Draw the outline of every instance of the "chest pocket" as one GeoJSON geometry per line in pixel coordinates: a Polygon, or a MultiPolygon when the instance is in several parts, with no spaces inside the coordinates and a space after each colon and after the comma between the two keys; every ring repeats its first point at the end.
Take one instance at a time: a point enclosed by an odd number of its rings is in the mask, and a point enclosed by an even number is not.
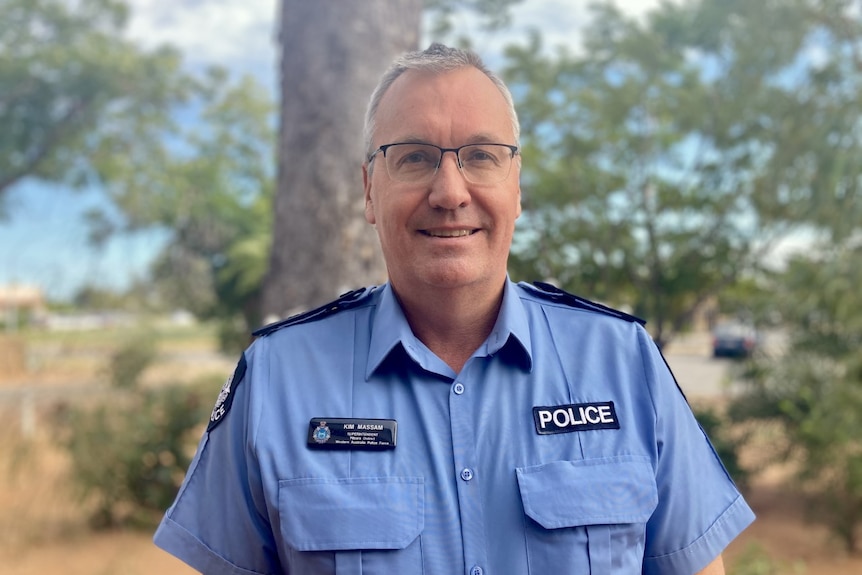
{"type": "Polygon", "coordinates": [[[278,499],[282,552],[288,561],[287,572],[344,575],[369,575],[401,572],[422,573],[422,560],[419,536],[424,527],[424,479],[415,477],[373,477],[339,479],[309,478],[279,481],[278,499]]]}
{"type": "Polygon", "coordinates": [[[524,510],[527,517],[526,534],[529,569],[532,574],[546,573],[604,575],[641,573],[645,541],[646,524],[656,507],[659,498],[649,458],[637,456],[619,456],[608,458],[574,461],[559,461],[536,466],[517,469],[517,477],[524,510]]]}

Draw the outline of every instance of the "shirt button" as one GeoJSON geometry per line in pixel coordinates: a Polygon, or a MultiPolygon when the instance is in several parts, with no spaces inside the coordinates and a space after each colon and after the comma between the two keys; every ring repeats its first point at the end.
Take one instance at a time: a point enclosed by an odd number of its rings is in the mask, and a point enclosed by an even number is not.
{"type": "Polygon", "coordinates": [[[484,574],[484,570],[479,566],[473,566],[470,571],[470,575],[482,575],[484,574]]]}
{"type": "Polygon", "coordinates": [[[465,468],[460,472],[460,476],[462,480],[467,481],[471,481],[474,476],[473,471],[469,468],[465,468]]]}
{"type": "Polygon", "coordinates": [[[461,383],[459,382],[454,385],[454,390],[455,394],[460,395],[464,393],[465,389],[465,386],[461,383]]]}

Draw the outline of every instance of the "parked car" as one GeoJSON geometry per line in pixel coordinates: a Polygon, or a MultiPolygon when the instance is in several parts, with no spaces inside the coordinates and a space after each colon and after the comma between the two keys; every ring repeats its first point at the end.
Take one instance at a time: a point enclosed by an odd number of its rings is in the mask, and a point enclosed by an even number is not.
{"type": "Polygon", "coordinates": [[[739,322],[725,322],[716,326],[712,333],[713,339],[713,357],[732,357],[741,358],[748,357],[756,349],[760,342],[760,337],[756,329],[751,325],[739,322]]]}

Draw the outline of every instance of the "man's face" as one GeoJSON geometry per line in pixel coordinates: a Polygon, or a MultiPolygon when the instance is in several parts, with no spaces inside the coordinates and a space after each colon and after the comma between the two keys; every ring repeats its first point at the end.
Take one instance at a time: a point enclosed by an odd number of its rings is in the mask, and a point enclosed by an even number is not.
{"type": "MultiPolygon", "coordinates": [[[[480,185],[467,182],[459,170],[453,153],[445,153],[438,171],[430,182],[420,184],[395,181],[388,174],[382,153],[375,156],[371,173],[363,166],[366,221],[376,226],[391,282],[398,290],[413,290],[433,287],[445,289],[469,286],[499,289],[504,280],[515,221],[520,214],[520,155],[514,158],[508,177],[500,183],[480,185]]],[[[421,142],[451,148],[473,143],[514,144],[513,129],[505,99],[494,84],[479,70],[468,67],[438,75],[410,70],[401,75],[384,95],[377,112],[374,147],[399,142],[421,142]]]]}

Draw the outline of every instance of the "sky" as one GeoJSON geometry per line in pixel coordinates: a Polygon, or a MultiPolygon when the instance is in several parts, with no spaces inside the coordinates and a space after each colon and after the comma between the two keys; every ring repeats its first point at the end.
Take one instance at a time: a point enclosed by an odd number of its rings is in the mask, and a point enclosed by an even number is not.
{"type": "MultiPolygon", "coordinates": [[[[26,180],[11,190],[7,198],[7,218],[0,220],[0,286],[11,284],[39,286],[51,300],[67,300],[86,285],[122,291],[133,281],[146,275],[148,266],[164,240],[164,234],[146,233],[114,238],[99,250],[88,243],[88,232],[84,217],[88,210],[106,204],[99,189],[75,191],[26,180]]],[[[187,66],[195,68],[216,64],[226,68],[235,76],[250,75],[274,91],[277,84],[277,47],[275,43],[278,0],[128,0],[133,12],[127,34],[133,41],[148,49],[168,43],[181,50],[187,66]]],[[[530,28],[540,28],[547,47],[563,44],[577,50],[579,29],[587,19],[588,0],[526,0],[514,8],[512,29],[492,34],[480,34],[475,31],[476,22],[470,19],[461,20],[456,31],[474,38],[474,47],[493,67],[503,45],[526,38],[525,31],[530,28]]],[[[616,5],[632,16],[641,16],[658,4],[658,0],[617,0],[616,5]]]]}

